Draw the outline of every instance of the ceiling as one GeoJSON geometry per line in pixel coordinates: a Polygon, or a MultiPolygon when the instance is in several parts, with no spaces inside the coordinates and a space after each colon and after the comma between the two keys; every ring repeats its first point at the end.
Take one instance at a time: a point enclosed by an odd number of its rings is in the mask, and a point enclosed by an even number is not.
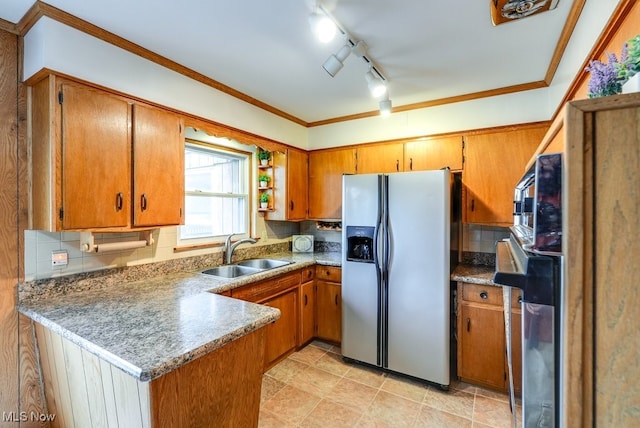
{"type": "MultiPolygon", "coordinates": [[[[323,69],[321,64],[344,44],[344,39],[339,38],[328,44],[319,43],[311,33],[308,18],[311,8],[308,0],[182,0],[178,2],[171,0],[47,0],[48,4],[93,24],[225,85],[307,125],[377,112],[378,102],[369,95],[364,76],[369,67],[362,58],[352,55],[346,59],[344,68],[332,79],[323,69]]],[[[494,27],[490,17],[490,0],[326,0],[322,3],[356,40],[364,40],[368,47],[367,53],[388,80],[389,93],[395,109],[409,109],[438,100],[544,81],[554,62],[554,55],[574,0],[560,0],[556,9],[494,27]]],[[[35,0],[0,0],[0,19],[17,24],[35,0]]]]}

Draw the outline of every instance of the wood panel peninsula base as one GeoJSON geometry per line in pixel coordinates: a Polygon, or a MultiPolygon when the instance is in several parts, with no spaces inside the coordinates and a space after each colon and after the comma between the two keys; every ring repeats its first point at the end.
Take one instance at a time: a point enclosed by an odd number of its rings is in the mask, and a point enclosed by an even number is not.
{"type": "Polygon", "coordinates": [[[117,427],[121,428],[152,427],[188,428],[193,427],[258,427],[258,422],[265,342],[265,328],[260,328],[148,382],[139,380],[105,361],[38,323],[34,323],[41,362],[48,413],[56,415],[51,427],[117,427]]]}

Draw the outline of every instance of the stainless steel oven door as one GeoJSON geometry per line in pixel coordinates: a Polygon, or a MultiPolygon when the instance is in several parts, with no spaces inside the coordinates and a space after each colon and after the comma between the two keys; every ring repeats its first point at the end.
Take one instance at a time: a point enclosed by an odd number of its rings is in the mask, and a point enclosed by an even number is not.
{"type": "Polygon", "coordinates": [[[522,318],[522,356],[523,380],[522,385],[523,405],[523,426],[527,428],[543,428],[554,427],[555,380],[554,306],[532,303],[523,303],[522,318]]]}

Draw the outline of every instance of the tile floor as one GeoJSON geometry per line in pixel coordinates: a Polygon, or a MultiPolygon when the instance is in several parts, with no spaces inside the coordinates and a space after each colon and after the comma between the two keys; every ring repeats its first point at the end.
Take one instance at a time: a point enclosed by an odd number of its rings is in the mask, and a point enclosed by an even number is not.
{"type": "Polygon", "coordinates": [[[511,427],[512,418],[507,396],[460,382],[453,382],[448,392],[403,378],[364,367],[344,362],[337,348],[319,341],[315,341],[298,352],[294,353],[267,372],[263,378],[259,428],[308,427],[394,427],[462,427],[485,428],[511,427]]]}

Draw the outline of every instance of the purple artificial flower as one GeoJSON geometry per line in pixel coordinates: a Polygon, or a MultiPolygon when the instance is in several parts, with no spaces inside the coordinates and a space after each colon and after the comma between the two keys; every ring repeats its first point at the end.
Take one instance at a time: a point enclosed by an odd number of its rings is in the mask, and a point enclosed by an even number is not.
{"type": "Polygon", "coordinates": [[[621,93],[621,83],[618,77],[618,61],[615,55],[607,52],[608,64],[602,62],[598,60],[592,60],[584,70],[591,73],[591,77],[588,84],[589,98],[591,98],[617,94],[621,93]]]}

